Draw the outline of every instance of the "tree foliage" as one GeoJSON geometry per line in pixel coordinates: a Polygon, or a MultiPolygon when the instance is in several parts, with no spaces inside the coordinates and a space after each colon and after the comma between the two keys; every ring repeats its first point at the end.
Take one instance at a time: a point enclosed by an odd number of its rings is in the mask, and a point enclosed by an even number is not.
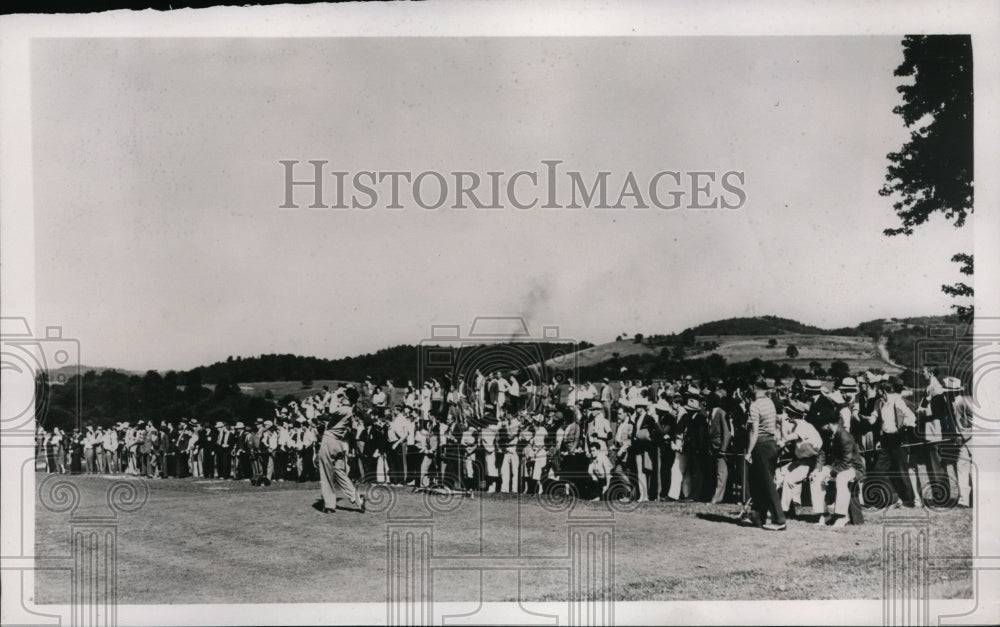
{"type": "MultiPolygon", "coordinates": [[[[894,71],[894,76],[914,79],[897,87],[904,101],[892,110],[902,118],[911,135],[899,152],[890,153],[885,183],[878,193],[896,198],[893,207],[900,220],[899,227],[884,229],[886,236],[911,235],[915,227],[925,223],[936,213],[941,213],[957,227],[962,227],[973,210],[974,184],[973,119],[973,61],[971,37],[967,35],[922,35],[904,37],[903,44],[904,61],[894,71]]],[[[973,297],[973,288],[964,282],[942,287],[943,292],[955,297],[973,297]]],[[[972,255],[958,254],[952,260],[963,264],[960,271],[970,276],[972,272],[972,255]]],[[[974,315],[973,306],[956,305],[952,306],[963,320],[970,321],[974,315]]]]}
{"type": "Polygon", "coordinates": [[[941,212],[959,228],[973,210],[973,88],[971,36],[967,35],[933,35],[929,36],[907,36],[903,41],[904,62],[893,72],[896,77],[913,77],[913,82],[901,85],[897,88],[904,102],[892,111],[901,116],[907,128],[911,129],[910,138],[899,152],[890,153],[885,185],[880,191],[881,196],[898,196],[894,208],[901,221],[900,227],[885,230],[885,235],[912,234],[914,227],[923,224],[936,212],[941,212]]]}

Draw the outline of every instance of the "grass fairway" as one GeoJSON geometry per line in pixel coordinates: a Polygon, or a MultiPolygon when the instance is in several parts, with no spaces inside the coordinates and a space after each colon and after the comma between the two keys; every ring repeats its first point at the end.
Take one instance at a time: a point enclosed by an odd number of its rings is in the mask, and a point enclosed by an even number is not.
{"type": "MultiPolygon", "coordinates": [[[[321,602],[342,601],[383,602],[386,594],[386,511],[321,513],[312,507],[319,494],[318,484],[275,484],[267,488],[253,488],[245,481],[149,480],[149,501],[135,513],[120,514],[117,541],[118,601],[123,604],[321,602]]],[[[615,595],[620,600],[795,599],[880,598],[882,588],[881,551],[884,518],[915,514],[914,509],[887,513],[866,511],[866,525],[826,530],[794,519],[786,532],[767,532],[730,523],[734,505],[644,503],[631,512],[613,512],[615,595]]],[[[524,555],[555,556],[567,553],[567,512],[544,509],[537,498],[506,495],[477,495],[434,517],[433,552],[435,556],[491,555],[504,556],[524,555]]],[[[470,570],[436,571],[433,582],[435,601],[512,601],[553,601],[567,599],[567,577],[561,571],[525,571],[519,588],[498,579],[493,583],[470,570]]],[[[930,557],[959,557],[971,555],[971,511],[920,512],[930,524],[930,557]]],[[[66,556],[71,554],[69,513],[54,514],[36,501],[36,553],[41,556],[66,556]]],[[[65,478],[79,488],[81,498],[76,516],[107,514],[106,494],[115,479],[79,476],[65,478]]],[[[929,591],[934,598],[970,598],[972,590],[971,572],[931,570],[929,591]]],[[[68,603],[71,586],[68,572],[40,571],[36,577],[36,597],[40,603],[68,603]]],[[[397,487],[392,517],[427,516],[423,496],[397,487]]],[[[602,503],[578,502],[573,517],[607,513],[602,503]]]]}

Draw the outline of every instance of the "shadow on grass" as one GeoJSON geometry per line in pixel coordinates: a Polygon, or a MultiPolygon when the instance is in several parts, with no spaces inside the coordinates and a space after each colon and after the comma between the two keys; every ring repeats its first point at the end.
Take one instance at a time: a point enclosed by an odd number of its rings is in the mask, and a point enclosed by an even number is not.
{"type": "MultiPolygon", "coordinates": [[[[346,507],[341,504],[341,500],[338,499],[337,511],[344,511],[358,513],[366,513],[357,505],[352,505],[352,507],[346,507]]],[[[317,499],[311,506],[313,509],[321,513],[333,513],[332,511],[328,511],[325,507],[325,503],[323,499],[317,499]]],[[[348,501],[343,501],[346,503],[351,503],[348,501]]]]}
{"type": "Polygon", "coordinates": [[[715,522],[726,523],[742,527],[748,526],[737,517],[711,513],[699,513],[695,515],[697,518],[711,522],[715,522]]]}

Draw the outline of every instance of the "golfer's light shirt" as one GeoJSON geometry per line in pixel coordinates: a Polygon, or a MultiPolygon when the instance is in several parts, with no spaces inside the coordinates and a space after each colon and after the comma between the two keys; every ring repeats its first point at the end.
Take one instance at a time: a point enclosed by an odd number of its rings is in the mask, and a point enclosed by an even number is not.
{"type": "Polygon", "coordinates": [[[774,438],[776,434],[777,418],[777,413],[773,401],[768,397],[761,395],[750,404],[748,422],[751,424],[756,424],[758,428],[758,438],[763,435],[774,438]]]}
{"type": "Polygon", "coordinates": [[[333,409],[330,414],[324,434],[324,439],[328,436],[341,440],[345,439],[348,432],[353,414],[353,407],[349,405],[342,405],[333,409]]]}
{"type": "Polygon", "coordinates": [[[886,397],[879,410],[882,421],[882,433],[889,434],[897,433],[903,427],[916,427],[916,417],[914,413],[906,404],[898,394],[890,393],[886,397]]]}
{"type": "Polygon", "coordinates": [[[390,443],[393,444],[401,440],[405,440],[408,444],[411,437],[412,426],[410,422],[403,413],[398,413],[391,422],[388,437],[390,443]]]}

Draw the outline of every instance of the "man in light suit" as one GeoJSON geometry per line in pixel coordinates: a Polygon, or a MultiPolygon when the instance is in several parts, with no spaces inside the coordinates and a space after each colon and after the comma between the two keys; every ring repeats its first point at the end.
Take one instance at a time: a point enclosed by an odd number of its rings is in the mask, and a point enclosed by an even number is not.
{"type": "Polygon", "coordinates": [[[341,395],[338,390],[336,405],[329,413],[319,452],[320,482],[324,513],[335,513],[337,493],[335,487],[344,493],[352,504],[358,505],[362,513],[367,509],[364,496],[359,494],[348,475],[348,448],[347,439],[353,420],[355,404],[359,397],[358,391],[352,387],[347,387],[341,395]]]}

